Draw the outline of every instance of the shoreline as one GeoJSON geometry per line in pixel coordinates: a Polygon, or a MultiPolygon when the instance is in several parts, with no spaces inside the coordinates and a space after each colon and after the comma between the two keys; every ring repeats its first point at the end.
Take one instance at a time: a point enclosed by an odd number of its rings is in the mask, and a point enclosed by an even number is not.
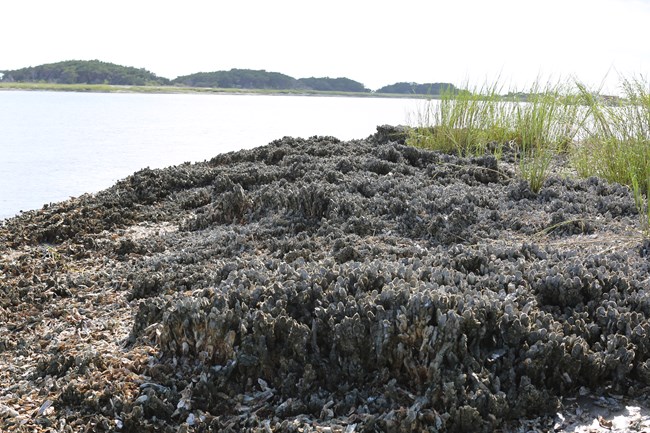
{"type": "Polygon", "coordinates": [[[305,96],[336,97],[379,98],[420,99],[440,99],[440,95],[416,95],[377,93],[349,92],[302,90],[246,89],[191,87],[161,86],[141,86],[90,84],[64,84],[42,83],[0,83],[0,91],[47,91],[93,93],[131,93],[154,94],[199,94],[222,95],[257,95],[280,96],[305,96]]]}

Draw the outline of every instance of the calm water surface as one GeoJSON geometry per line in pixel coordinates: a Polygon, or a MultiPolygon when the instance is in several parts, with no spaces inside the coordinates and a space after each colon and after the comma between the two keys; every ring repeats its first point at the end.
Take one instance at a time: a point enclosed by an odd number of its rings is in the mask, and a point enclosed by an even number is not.
{"type": "Polygon", "coordinates": [[[15,91],[0,91],[0,219],[50,203],[101,190],[142,168],[160,168],[185,162],[203,161],[221,153],[264,145],[283,136],[309,137],[315,135],[330,135],[344,140],[368,137],[380,124],[404,124],[421,102],[417,100],[337,97],[268,96],[255,95],[117,94],[15,91]]]}

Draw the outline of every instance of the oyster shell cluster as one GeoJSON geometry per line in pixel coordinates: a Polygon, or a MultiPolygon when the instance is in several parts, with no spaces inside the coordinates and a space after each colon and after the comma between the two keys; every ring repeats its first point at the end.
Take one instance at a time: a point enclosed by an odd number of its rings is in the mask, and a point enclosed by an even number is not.
{"type": "Polygon", "coordinates": [[[645,394],[650,383],[650,271],[646,244],[636,230],[635,202],[626,188],[594,178],[582,180],[552,176],[537,195],[518,179],[511,165],[492,157],[464,158],[404,146],[402,129],[382,126],[368,139],[342,142],[332,137],[284,138],[261,148],[220,155],[204,163],[140,171],[105,191],[58,204],[6,221],[0,230],[4,252],[0,261],[0,316],[7,324],[0,335],[0,362],[5,366],[20,357],[31,357],[22,370],[0,376],[10,391],[0,391],[0,421],[12,432],[31,426],[60,429],[91,425],[109,431],[323,431],[493,431],[517,420],[553,415],[564,398],[585,389],[633,397],[645,394]],[[15,406],[31,387],[51,403],[24,422],[15,406]],[[60,334],[29,332],[19,320],[27,315],[65,332],[60,334]]]}

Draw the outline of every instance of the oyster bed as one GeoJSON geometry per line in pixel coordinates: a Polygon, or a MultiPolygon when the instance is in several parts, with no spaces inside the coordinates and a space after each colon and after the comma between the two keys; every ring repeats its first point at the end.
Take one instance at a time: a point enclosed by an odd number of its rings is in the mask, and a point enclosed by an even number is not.
{"type": "Polygon", "coordinates": [[[3,431],[254,431],[408,432],[415,431],[512,431],[534,418],[542,429],[562,428],[555,416],[566,398],[592,393],[608,399],[646,396],[650,382],[650,243],[641,237],[634,200],[627,188],[595,178],[580,180],[553,175],[536,195],[516,176],[507,156],[500,162],[489,156],[467,159],[404,146],[400,128],[384,127],[368,139],[342,142],[332,137],[284,138],[261,148],[220,155],[207,162],[138,172],[105,191],[45,207],[6,221],[0,228],[0,423],[3,431]]]}

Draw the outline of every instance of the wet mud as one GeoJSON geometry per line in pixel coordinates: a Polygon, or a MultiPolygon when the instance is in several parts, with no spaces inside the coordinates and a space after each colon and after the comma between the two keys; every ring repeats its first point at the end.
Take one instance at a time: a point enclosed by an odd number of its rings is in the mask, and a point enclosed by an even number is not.
{"type": "Polygon", "coordinates": [[[517,421],[554,416],[563,398],[588,389],[603,395],[643,396],[650,386],[650,247],[640,234],[634,200],[627,188],[595,178],[580,180],[555,173],[535,195],[506,159],[464,158],[404,146],[402,129],[385,126],[368,139],[343,142],[331,137],[285,138],[255,149],[219,155],[207,162],[139,172],[96,195],[87,195],[6,221],[0,228],[0,381],[0,423],[8,431],[76,431],[84,427],[97,431],[275,431],[406,432],[505,431],[517,421]]]}

